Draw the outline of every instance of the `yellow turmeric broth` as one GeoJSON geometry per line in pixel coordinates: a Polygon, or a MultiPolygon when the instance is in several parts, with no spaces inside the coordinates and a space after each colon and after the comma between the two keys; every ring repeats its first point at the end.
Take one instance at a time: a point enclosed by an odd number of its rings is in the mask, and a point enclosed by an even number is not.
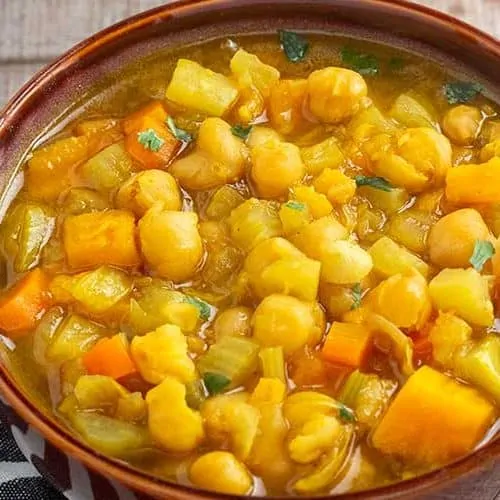
{"type": "Polygon", "coordinates": [[[447,75],[435,64],[405,52],[324,36],[281,32],[276,36],[217,40],[150,58],[118,93],[93,101],[79,117],[26,156],[23,185],[0,226],[5,288],[0,298],[0,330],[12,348],[6,350],[21,382],[88,446],[166,479],[229,494],[312,495],[368,489],[422,474],[466,455],[495,434],[500,398],[500,338],[495,328],[500,226],[500,124],[497,107],[485,98],[480,83],[447,75]]]}

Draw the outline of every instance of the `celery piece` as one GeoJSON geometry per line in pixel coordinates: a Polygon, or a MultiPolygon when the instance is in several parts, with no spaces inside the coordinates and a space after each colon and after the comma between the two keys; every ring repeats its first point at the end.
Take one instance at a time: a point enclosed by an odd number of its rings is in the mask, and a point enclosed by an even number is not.
{"type": "Polygon", "coordinates": [[[359,392],[362,388],[370,379],[373,375],[361,373],[358,369],[352,373],[350,375],[345,383],[342,388],[338,398],[341,402],[350,407],[354,407],[358,396],[359,392]]]}
{"type": "Polygon", "coordinates": [[[231,383],[230,379],[224,375],[217,373],[205,372],[203,376],[203,380],[206,388],[210,395],[215,395],[223,392],[231,383]]]}
{"type": "Polygon", "coordinates": [[[33,356],[36,362],[44,366],[47,362],[46,356],[47,350],[59,326],[64,318],[64,310],[60,307],[53,307],[44,314],[36,328],[33,334],[33,356]]]}
{"type": "Polygon", "coordinates": [[[466,352],[455,358],[455,370],[458,376],[482,389],[486,393],[492,396],[495,400],[497,404],[500,404],[500,337],[490,334],[473,347],[470,351],[466,352]]]}
{"type": "Polygon", "coordinates": [[[198,380],[193,381],[186,384],[186,402],[190,408],[198,410],[206,399],[208,395],[207,390],[202,380],[198,379],[198,380]]]}
{"type": "Polygon", "coordinates": [[[78,407],[82,410],[101,410],[110,415],[113,416],[119,399],[127,395],[129,392],[109,376],[97,375],[83,375],[78,380],[74,389],[74,394],[78,403],[78,407]]]}
{"type": "Polygon", "coordinates": [[[209,373],[214,373],[222,375],[228,378],[231,382],[230,387],[236,386],[243,382],[250,374],[256,370],[259,347],[256,343],[246,338],[238,336],[225,336],[211,346],[208,352],[199,358],[197,365],[198,369],[202,375],[209,373]]]}
{"type": "Polygon", "coordinates": [[[47,361],[54,363],[61,363],[67,360],[75,358],[88,351],[93,344],[106,333],[105,329],[99,325],[75,314],[71,314],[60,324],[55,335],[50,343],[46,353],[47,361]]]}
{"type": "Polygon", "coordinates": [[[87,372],[81,357],[77,358],[71,359],[62,363],[60,369],[60,386],[61,394],[65,397],[73,393],[75,387],[79,380],[81,376],[87,375],[87,372]]]}
{"type": "Polygon", "coordinates": [[[80,167],[80,173],[84,179],[90,186],[99,191],[109,191],[117,188],[133,174],[133,164],[132,159],[128,154],[122,142],[109,146],[95,155],[80,167]]]}
{"type": "Polygon", "coordinates": [[[228,216],[232,210],[244,202],[245,198],[234,188],[228,185],[224,185],[215,191],[211,197],[206,209],[206,215],[211,219],[220,220],[228,216]]]}
{"type": "Polygon", "coordinates": [[[151,444],[148,429],[145,427],[125,422],[100,414],[88,412],[74,412],[67,415],[73,427],[91,447],[103,452],[114,456],[118,456],[133,449],[138,449],[143,448],[151,444]]]}
{"type": "Polygon", "coordinates": [[[427,108],[427,102],[424,104],[415,97],[409,94],[401,94],[395,101],[389,112],[389,116],[408,128],[417,127],[429,127],[437,129],[438,127],[437,123],[433,116],[434,112],[429,112],[427,108]]]}
{"type": "Polygon", "coordinates": [[[106,198],[101,194],[94,190],[87,188],[73,188],[69,190],[62,203],[62,209],[66,215],[75,215],[96,211],[101,211],[111,207],[110,206],[106,198]]]}
{"type": "Polygon", "coordinates": [[[259,356],[261,362],[262,376],[266,378],[277,378],[287,385],[286,368],[284,358],[283,348],[279,346],[277,347],[269,347],[260,349],[259,356]]]}

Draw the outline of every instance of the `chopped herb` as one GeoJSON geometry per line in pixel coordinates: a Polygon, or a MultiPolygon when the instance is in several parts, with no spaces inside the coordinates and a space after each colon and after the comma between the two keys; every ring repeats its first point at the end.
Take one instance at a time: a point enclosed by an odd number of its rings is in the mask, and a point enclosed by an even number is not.
{"type": "Polygon", "coordinates": [[[445,84],[444,89],[445,95],[447,99],[449,104],[460,104],[467,103],[483,91],[483,87],[481,84],[472,82],[462,82],[458,81],[456,82],[452,82],[445,84]]]}
{"type": "Polygon", "coordinates": [[[148,149],[154,152],[158,152],[165,143],[164,139],[158,136],[154,129],[150,129],[137,133],[138,141],[145,149],[148,149]]]}
{"type": "Polygon", "coordinates": [[[235,136],[240,138],[244,140],[247,139],[248,136],[252,128],[252,125],[245,126],[241,125],[236,125],[231,128],[231,133],[235,136]]]}
{"type": "Polygon", "coordinates": [[[398,71],[404,68],[405,64],[405,60],[400,57],[391,57],[388,62],[389,69],[393,71],[398,71]]]}
{"type": "Polygon", "coordinates": [[[344,47],[341,51],[341,56],[343,64],[362,75],[375,75],[379,73],[379,63],[377,58],[373,55],[359,52],[349,47],[344,47]]]}
{"type": "Polygon", "coordinates": [[[289,201],[284,205],[288,208],[298,211],[304,211],[306,207],[307,206],[303,203],[298,201],[291,200],[293,201],[289,201]]]}
{"type": "Polygon", "coordinates": [[[341,404],[339,408],[339,417],[346,422],[354,422],[355,420],[354,412],[349,408],[345,405],[341,404]]]}
{"type": "Polygon", "coordinates": [[[305,38],[295,32],[283,30],[278,31],[281,46],[290,62],[298,62],[304,59],[309,47],[309,44],[305,38]]]}
{"type": "Polygon", "coordinates": [[[195,306],[198,308],[200,313],[200,317],[205,321],[209,319],[211,314],[211,310],[209,304],[196,297],[192,296],[186,296],[184,300],[186,302],[195,306]]]}
{"type": "Polygon", "coordinates": [[[203,376],[204,383],[207,390],[210,395],[215,395],[220,393],[231,384],[231,380],[224,375],[218,373],[210,372],[206,372],[203,376]]]}
{"type": "Polygon", "coordinates": [[[351,310],[353,310],[359,308],[361,304],[362,294],[362,290],[361,285],[362,284],[358,283],[353,286],[352,291],[353,305],[352,303],[351,310]]]}
{"type": "Polygon", "coordinates": [[[394,188],[387,180],[382,177],[374,177],[359,175],[355,177],[356,184],[358,187],[363,186],[367,186],[384,191],[389,192],[394,188]]]}
{"type": "Polygon", "coordinates": [[[177,127],[173,119],[169,116],[166,121],[166,123],[169,129],[176,139],[177,139],[183,142],[188,143],[192,141],[193,139],[191,135],[186,131],[177,127]]]}
{"type": "Polygon", "coordinates": [[[474,248],[473,253],[469,261],[472,266],[479,272],[481,271],[484,265],[495,253],[495,249],[492,243],[488,241],[480,240],[476,240],[474,248]]]}

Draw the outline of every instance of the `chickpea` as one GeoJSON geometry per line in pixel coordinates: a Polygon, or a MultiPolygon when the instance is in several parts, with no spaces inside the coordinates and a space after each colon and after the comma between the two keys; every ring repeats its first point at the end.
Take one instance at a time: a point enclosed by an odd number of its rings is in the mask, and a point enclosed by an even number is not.
{"type": "Polygon", "coordinates": [[[300,155],[300,149],[296,146],[290,143],[280,142],[270,142],[257,146],[252,149],[251,154],[252,165],[251,172],[251,178],[260,196],[266,198],[282,198],[287,194],[290,187],[302,180],[306,172],[305,166],[300,155]]]}
{"type": "Polygon", "coordinates": [[[253,485],[252,477],[243,464],[237,460],[233,454],[225,451],[214,451],[205,454],[198,458],[191,466],[189,473],[190,480],[197,486],[201,488],[227,494],[238,495],[248,495],[253,485]]]}
{"type": "Polygon", "coordinates": [[[148,264],[162,277],[178,283],[192,278],[199,266],[203,256],[203,245],[198,229],[198,216],[191,212],[177,212],[165,210],[160,206],[153,206],[143,217],[139,222],[139,234],[143,254],[148,264]]]}
{"type": "Polygon", "coordinates": [[[173,176],[164,171],[152,169],[140,172],[134,175],[121,186],[116,196],[116,205],[120,208],[131,211],[140,217],[144,215],[146,211],[156,203],[162,203],[165,210],[180,210],[182,206],[182,200],[179,188],[173,176]]]}
{"type": "Polygon", "coordinates": [[[282,346],[286,354],[292,353],[309,343],[312,339],[316,341],[317,331],[315,315],[310,305],[293,297],[279,294],[274,294],[265,298],[256,309],[252,319],[253,337],[262,345],[266,347],[282,346]]]}
{"type": "Polygon", "coordinates": [[[464,105],[459,105],[449,110],[445,115],[443,121],[443,130],[450,140],[456,144],[464,146],[471,145],[479,134],[482,121],[482,116],[480,110],[476,107],[464,105]]]}
{"type": "Polygon", "coordinates": [[[469,260],[472,255],[476,240],[487,240],[490,236],[490,232],[480,213],[471,208],[465,208],[453,212],[440,219],[430,230],[428,240],[428,244],[430,259],[432,263],[442,268],[462,268],[469,267],[469,260]]]}
{"type": "Polygon", "coordinates": [[[327,123],[338,123],[352,116],[359,110],[362,99],[367,96],[367,86],[362,76],[355,72],[347,69],[334,67],[328,67],[311,73],[308,78],[307,97],[309,108],[311,112],[319,121],[327,123]]]}
{"type": "Polygon", "coordinates": [[[224,336],[233,335],[241,335],[246,336],[250,335],[252,311],[249,307],[237,306],[225,310],[217,316],[214,325],[214,331],[216,339],[219,339],[224,336]]]}

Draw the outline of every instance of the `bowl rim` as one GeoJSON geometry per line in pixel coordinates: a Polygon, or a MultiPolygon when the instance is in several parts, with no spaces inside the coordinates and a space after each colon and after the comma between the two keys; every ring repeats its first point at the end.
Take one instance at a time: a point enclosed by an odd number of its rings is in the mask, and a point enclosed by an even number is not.
{"type": "MultiPolygon", "coordinates": [[[[112,458],[94,450],[44,413],[17,386],[5,363],[0,359],[0,393],[21,417],[52,444],[90,469],[119,482],[137,491],[161,498],[190,499],[227,499],[236,497],[203,490],[165,480],[133,467],[118,459],[112,458]]],[[[210,6],[214,8],[251,7],[257,5],[271,5],[279,0],[176,0],[170,3],[136,14],[99,31],[77,44],[37,72],[0,110],[0,141],[24,106],[37,92],[46,87],[59,75],[107,44],[149,25],[168,21],[169,17],[177,15],[188,16],[195,14],[198,8],[205,10],[210,6]]],[[[386,500],[410,493],[416,495],[476,472],[481,467],[487,466],[500,457],[500,440],[496,439],[470,454],[448,465],[417,477],[389,485],[357,492],[320,496],[315,498],[331,498],[341,500],[386,500]]],[[[477,28],[448,14],[420,4],[412,3],[406,0],[351,0],[363,5],[381,6],[389,10],[396,9],[416,17],[421,21],[431,22],[435,27],[452,25],[457,33],[481,45],[483,51],[488,51],[500,59],[500,41],[477,28]]],[[[280,0],[293,6],[307,4],[307,0],[280,0]]],[[[256,496],[259,500],[271,498],[284,500],[291,498],[283,496],[268,497],[256,496]]],[[[320,0],[325,4],[334,2],[334,0],[320,0]]]]}

